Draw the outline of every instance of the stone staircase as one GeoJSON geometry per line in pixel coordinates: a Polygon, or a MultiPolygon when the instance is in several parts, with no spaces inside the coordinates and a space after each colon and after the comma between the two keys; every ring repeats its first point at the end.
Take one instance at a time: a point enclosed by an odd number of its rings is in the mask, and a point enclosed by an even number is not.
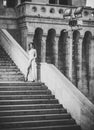
{"type": "Polygon", "coordinates": [[[0,81],[23,81],[24,80],[24,76],[22,75],[20,71],[11,59],[6,53],[0,45],[0,81]]]}
{"type": "Polygon", "coordinates": [[[9,57],[1,47],[0,48],[0,130],[81,130],[80,126],[77,125],[74,119],[72,119],[71,115],[68,113],[58,101],[55,97],[47,87],[45,84],[38,82],[34,83],[28,82],[24,82],[24,77],[21,73],[20,71],[9,57]]]}

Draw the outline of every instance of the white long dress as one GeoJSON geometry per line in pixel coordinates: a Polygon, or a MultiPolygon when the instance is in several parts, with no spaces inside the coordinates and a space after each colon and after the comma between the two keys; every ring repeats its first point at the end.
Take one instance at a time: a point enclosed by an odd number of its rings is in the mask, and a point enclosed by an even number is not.
{"type": "Polygon", "coordinates": [[[34,57],[35,57],[36,54],[37,56],[36,51],[35,49],[32,49],[28,52],[29,56],[29,65],[27,66],[30,66],[28,78],[28,81],[36,81],[37,79],[37,67],[36,62],[34,57]]]}

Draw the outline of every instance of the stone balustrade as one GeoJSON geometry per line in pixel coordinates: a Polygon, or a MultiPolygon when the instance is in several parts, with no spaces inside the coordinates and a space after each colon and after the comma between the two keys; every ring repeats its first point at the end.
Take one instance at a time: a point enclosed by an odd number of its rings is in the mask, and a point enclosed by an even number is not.
{"type": "Polygon", "coordinates": [[[41,63],[40,72],[41,81],[45,83],[51,91],[59,101],[59,103],[63,104],[64,108],[66,108],[69,113],[71,113],[72,117],[76,120],[77,124],[79,124],[80,125],[82,130],[93,130],[94,128],[94,104],[93,104],[78,90],[64,75],[59,71],[58,70],[56,67],[51,64],[41,63]]]}

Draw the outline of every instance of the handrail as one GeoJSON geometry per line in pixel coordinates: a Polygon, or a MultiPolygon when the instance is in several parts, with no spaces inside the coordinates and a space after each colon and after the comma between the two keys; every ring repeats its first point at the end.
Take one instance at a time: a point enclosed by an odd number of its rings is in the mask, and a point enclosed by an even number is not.
{"type": "Polygon", "coordinates": [[[7,53],[15,63],[24,75],[26,75],[26,73],[28,62],[28,55],[22,48],[15,40],[8,32],[7,30],[3,29],[1,29],[0,32],[0,42],[1,40],[0,44],[5,50],[7,53]]]}
{"type": "Polygon", "coordinates": [[[93,130],[94,128],[94,104],[93,104],[78,90],[64,75],[53,65],[45,63],[41,63],[41,70],[40,74],[41,78],[41,81],[45,83],[52,92],[62,105],[66,108],[69,113],[71,113],[72,117],[76,120],[77,124],[79,124],[81,126],[82,130],[93,130]]]}

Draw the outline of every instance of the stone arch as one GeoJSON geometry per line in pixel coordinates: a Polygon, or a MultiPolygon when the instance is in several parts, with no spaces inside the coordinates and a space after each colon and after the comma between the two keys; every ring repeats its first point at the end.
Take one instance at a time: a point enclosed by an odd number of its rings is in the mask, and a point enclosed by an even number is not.
{"type": "Polygon", "coordinates": [[[55,64],[55,54],[54,56],[55,52],[55,47],[54,49],[55,45],[55,41],[56,33],[55,29],[52,29],[48,30],[48,33],[46,43],[46,61],[49,63],[55,64]]]}
{"type": "Polygon", "coordinates": [[[89,94],[89,90],[90,76],[89,72],[90,70],[90,66],[89,62],[90,54],[89,56],[90,50],[91,41],[92,37],[92,33],[90,31],[86,31],[84,35],[83,41],[82,44],[82,81],[83,91],[87,96],[89,94]]]}
{"type": "Polygon", "coordinates": [[[34,45],[37,51],[37,59],[40,63],[41,59],[41,50],[42,52],[41,48],[42,38],[43,34],[43,30],[40,28],[36,28],[34,35],[34,40],[33,38],[34,45]]]}
{"type": "Polygon", "coordinates": [[[62,30],[60,34],[58,48],[58,66],[61,72],[66,76],[67,76],[67,69],[68,71],[67,64],[67,44],[68,32],[66,30],[62,30]]]}
{"type": "Polygon", "coordinates": [[[79,70],[80,72],[79,68],[80,64],[79,66],[80,63],[79,58],[79,46],[80,32],[77,30],[76,29],[73,33],[73,51],[72,56],[73,54],[72,61],[72,76],[73,82],[76,86],[77,87],[78,87],[79,79],[79,70]]]}

